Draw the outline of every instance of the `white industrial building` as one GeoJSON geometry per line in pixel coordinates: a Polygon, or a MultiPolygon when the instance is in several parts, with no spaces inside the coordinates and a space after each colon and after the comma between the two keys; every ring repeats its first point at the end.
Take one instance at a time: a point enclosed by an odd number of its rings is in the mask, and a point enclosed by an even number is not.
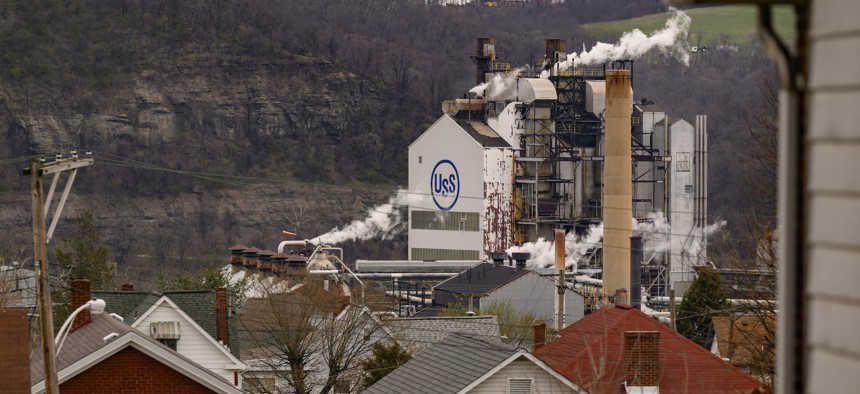
{"type": "MultiPolygon", "coordinates": [[[[672,227],[665,235],[671,248],[649,253],[647,239],[641,265],[645,287],[664,296],[671,287],[682,295],[693,278],[693,267],[705,263],[703,230],[707,225],[707,135],[705,117],[697,117],[697,128],[682,119],[671,118],[655,104],[644,100],[632,104],[632,88],[625,104],[628,108],[616,122],[624,133],[627,115],[629,120],[631,167],[627,177],[605,177],[608,105],[606,68],[558,70],[549,63],[542,75],[511,75],[500,73],[491,39],[478,39],[478,51],[472,55],[478,67],[478,82],[488,81],[482,98],[450,100],[443,104],[444,115],[409,147],[409,191],[418,200],[409,206],[409,259],[416,260],[488,259],[490,253],[542,239],[552,239],[555,228],[576,233],[605,220],[605,211],[629,210],[630,220],[647,221],[662,215],[672,227]],[[612,187],[613,199],[631,200],[620,208],[606,208],[607,186],[618,182],[617,178],[633,184],[618,195],[612,187]]],[[[547,40],[547,59],[565,58],[563,40],[547,40]]],[[[629,75],[631,62],[617,62],[611,66],[629,75]]],[[[618,275],[636,275],[641,271],[630,263],[618,275]]],[[[628,246],[626,232],[621,231],[621,244],[628,246]]],[[[611,251],[621,257],[631,253],[611,251]]]]}
{"type": "Polygon", "coordinates": [[[445,114],[409,146],[409,190],[414,198],[409,207],[409,260],[480,260],[491,250],[503,250],[510,247],[512,193],[511,184],[513,151],[510,144],[480,120],[449,116],[445,114]]]}

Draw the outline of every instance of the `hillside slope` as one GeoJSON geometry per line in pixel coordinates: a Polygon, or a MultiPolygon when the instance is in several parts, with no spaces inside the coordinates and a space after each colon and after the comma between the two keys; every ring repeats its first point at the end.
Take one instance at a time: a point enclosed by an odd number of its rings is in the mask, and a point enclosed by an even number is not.
{"type": "MultiPolygon", "coordinates": [[[[756,39],[755,23],[757,12],[753,6],[735,5],[707,7],[690,9],[685,11],[692,19],[689,40],[691,45],[745,45],[756,39]]],[[[669,13],[660,13],[628,19],[587,24],[581,26],[583,31],[597,36],[610,35],[616,35],[637,28],[644,32],[649,33],[662,28],[669,17],[669,13]]],[[[774,26],[787,42],[793,42],[796,36],[795,21],[792,10],[787,7],[776,7],[774,14],[774,26]]]]}

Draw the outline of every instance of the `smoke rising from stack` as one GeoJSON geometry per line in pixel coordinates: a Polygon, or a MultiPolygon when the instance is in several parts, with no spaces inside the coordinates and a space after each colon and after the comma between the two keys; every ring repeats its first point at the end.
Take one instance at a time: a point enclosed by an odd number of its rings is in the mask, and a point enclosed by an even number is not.
{"type": "MultiPolygon", "coordinates": [[[[639,236],[643,237],[645,259],[649,260],[653,256],[655,261],[663,261],[660,253],[669,252],[671,247],[670,236],[672,230],[663,212],[657,212],[648,215],[648,221],[638,222],[635,218],[632,223],[634,236],[639,236]]],[[[592,249],[600,246],[604,231],[603,223],[590,226],[584,236],[578,236],[571,232],[565,236],[566,250],[565,266],[575,268],[592,249]]],[[[554,266],[554,241],[540,238],[536,241],[509,248],[505,252],[509,255],[516,252],[527,252],[532,255],[528,263],[528,268],[546,268],[554,266]]],[[[705,245],[704,240],[720,231],[727,223],[724,219],[711,224],[703,229],[696,229],[697,234],[690,234],[693,240],[685,249],[685,254],[691,256],[698,256],[703,250],[705,245]]]]}
{"type": "MultiPolygon", "coordinates": [[[[583,236],[578,236],[572,232],[568,233],[565,237],[565,267],[576,267],[577,263],[585,257],[588,251],[598,246],[600,241],[603,236],[603,225],[600,223],[589,227],[583,236]]],[[[530,253],[531,258],[528,262],[528,268],[543,268],[555,266],[554,242],[540,237],[537,241],[526,243],[521,246],[515,246],[504,251],[509,254],[519,252],[525,252],[530,253]]]]}
{"type": "Polygon", "coordinates": [[[405,207],[411,201],[410,194],[405,190],[400,190],[390,198],[387,203],[369,209],[365,219],[353,221],[342,229],[336,228],[311,240],[317,244],[322,243],[332,245],[338,244],[348,241],[360,241],[374,239],[388,240],[404,229],[404,221],[400,207],[405,207]]]}
{"type": "Polygon", "coordinates": [[[484,82],[472,88],[469,92],[474,94],[479,98],[484,98],[489,101],[504,101],[516,99],[516,81],[518,76],[523,72],[525,68],[517,68],[507,75],[497,74],[488,82],[484,82]]]}
{"type": "Polygon", "coordinates": [[[560,62],[557,66],[561,71],[577,66],[584,66],[603,63],[614,60],[629,59],[636,59],[653,49],[657,49],[666,54],[672,55],[685,64],[689,66],[689,57],[687,40],[691,18],[683,11],[675,10],[672,15],[666,22],[664,28],[656,31],[650,37],[638,29],[624,33],[616,44],[598,42],[589,51],[584,48],[582,52],[568,54],[566,61],[560,62]]]}

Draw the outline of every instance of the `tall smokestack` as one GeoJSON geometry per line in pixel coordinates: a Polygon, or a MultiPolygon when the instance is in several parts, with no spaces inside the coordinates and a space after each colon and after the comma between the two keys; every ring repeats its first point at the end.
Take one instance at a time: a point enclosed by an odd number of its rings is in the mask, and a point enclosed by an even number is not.
{"type": "Polygon", "coordinates": [[[604,220],[603,261],[603,285],[604,295],[608,297],[614,295],[618,289],[630,289],[630,238],[632,234],[632,171],[631,148],[631,122],[632,100],[630,70],[606,70],[606,99],[605,122],[603,215],[604,220]]]}

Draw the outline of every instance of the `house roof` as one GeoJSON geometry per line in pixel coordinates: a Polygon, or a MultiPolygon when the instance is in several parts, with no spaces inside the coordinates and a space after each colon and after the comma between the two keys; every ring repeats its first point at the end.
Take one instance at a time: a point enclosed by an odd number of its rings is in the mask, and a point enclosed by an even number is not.
{"type": "Polygon", "coordinates": [[[626,305],[619,305],[596,311],[559,332],[559,339],[535,351],[535,355],[576,384],[592,394],[607,393],[625,393],[624,384],[625,374],[624,331],[656,331],[660,333],[659,356],[659,389],[662,394],[675,393],[747,393],[760,388],[764,385],[685,337],[637,309],[626,305]]]}
{"type": "Polygon", "coordinates": [[[472,336],[454,333],[447,336],[441,341],[415,356],[411,360],[387,375],[363,392],[367,393],[457,393],[518,352],[516,347],[482,336],[472,336]]]}
{"type": "MultiPolygon", "coordinates": [[[[58,380],[60,384],[74,377],[125,348],[131,346],[199,383],[219,393],[242,393],[239,389],[218,375],[163,345],[159,342],[106,314],[92,315],[91,322],[68,334],[62,348],[57,357],[58,380]],[[106,340],[110,334],[117,334],[116,339],[106,340]]],[[[36,351],[31,354],[30,366],[31,370],[31,379],[34,394],[44,392],[44,365],[41,352],[36,351]]]]}
{"type": "Polygon", "coordinates": [[[441,283],[434,287],[434,291],[441,291],[456,294],[471,294],[475,296],[482,296],[522,276],[532,273],[530,270],[519,269],[508,266],[495,266],[491,263],[481,263],[464,271],[457,275],[441,283]]]}
{"type": "Polygon", "coordinates": [[[769,356],[775,345],[774,339],[776,319],[774,315],[765,315],[745,314],[733,316],[718,316],[713,318],[718,356],[728,358],[733,365],[743,367],[760,364],[763,355],[769,356]],[[762,349],[771,349],[763,352],[762,349]]]}
{"type": "Polygon", "coordinates": [[[215,298],[212,290],[197,290],[193,291],[168,291],[164,292],[126,291],[92,291],[92,297],[106,300],[106,312],[116,313],[124,317],[129,324],[134,323],[157,303],[164,295],[168,298],[201,327],[213,338],[217,337],[215,309],[215,298]]]}
{"type": "MultiPolygon", "coordinates": [[[[214,290],[193,290],[189,291],[167,291],[163,292],[149,291],[92,291],[92,297],[106,300],[106,313],[116,313],[123,317],[128,324],[132,325],[154,307],[165,296],[210,336],[217,339],[217,329],[214,290]]],[[[239,355],[239,341],[235,335],[235,313],[228,320],[230,335],[230,341],[229,346],[234,357],[239,355]]]]}
{"type": "Polygon", "coordinates": [[[494,316],[450,316],[448,317],[414,317],[385,321],[390,325],[392,333],[397,342],[412,353],[416,354],[439,342],[452,333],[458,333],[472,335],[478,335],[490,338],[500,338],[498,319],[494,316]]]}

